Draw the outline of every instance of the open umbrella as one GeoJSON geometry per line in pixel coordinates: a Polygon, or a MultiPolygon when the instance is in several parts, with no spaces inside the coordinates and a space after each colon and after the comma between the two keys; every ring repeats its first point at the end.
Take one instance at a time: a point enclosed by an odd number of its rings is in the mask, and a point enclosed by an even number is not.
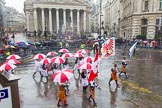
{"type": "Polygon", "coordinates": [[[0,70],[8,71],[17,67],[13,64],[6,63],[0,66],[0,70]]]}
{"type": "Polygon", "coordinates": [[[81,53],[76,53],[75,52],[74,57],[83,57],[85,56],[81,53]]]}
{"type": "Polygon", "coordinates": [[[58,53],[54,51],[51,51],[47,53],[47,56],[54,56],[58,54],[58,53]]]}
{"type": "Polygon", "coordinates": [[[67,58],[75,56],[71,53],[66,53],[62,55],[63,58],[67,58]]]}
{"type": "Polygon", "coordinates": [[[5,59],[21,59],[21,57],[19,55],[13,54],[9,56],[5,59]]]}
{"type": "Polygon", "coordinates": [[[51,59],[47,58],[45,58],[41,60],[40,63],[41,64],[50,64],[51,63],[51,59]]]}
{"type": "Polygon", "coordinates": [[[26,47],[30,44],[23,42],[17,42],[17,44],[16,42],[17,46],[22,47],[26,47]]]}
{"type": "Polygon", "coordinates": [[[94,58],[89,56],[85,58],[84,57],[83,61],[86,62],[92,63],[94,60],[94,58]]]}
{"type": "Polygon", "coordinates": [[[76,52],[78,53],[86,53],[86,55],[89,51],[85,49],[81,49],[76,52]]]}
{"type": "Polygon", "coordinates": [[[58,57],[53,57],[51,60],[52,63],[60,63],[61,64],[65,62],[65,59],[61,57],[60,57],[56,56],[58,57]]]}
{"type": "Polygon", "coordinates": [[[4,63],[15,64],[20,64],[20,61],[19,61],[15,59],[10,59],[8,60],[7,60],[3,63],[6,64],[4,63]]]}
{"type": "Polygon", "coordinates": [[[69,52],[67,49],[63,48],[64,49],[60,49],[58,52],[66,53],[69,52]]]}
{"type": "Polygon", "coordinates": [[[15,46],[11,45],[4,45],[4,48],[8,49],[7,48],[13,49],[11,48],[15,48],[15,46]]]}
{"type": "Polygon", "coordinates": [[[43,54],[41,53],[40,53],[36,54],[33,58],[34,59],[43,59],[47,57],[43,54]]]}
{"type": "Polygon", "coordinates": [[[52,75],[52,78],[53,82],[64,83],[72,78],[74,74],[72,70],[70,69],[65,69],[57,71],[52,75]]]}
{"type": "Polygon", "coordinates": [[[86,69],[91,70],[93,66],[92,64],[87,62],[88,63],[86,63],[81,64],[77,67],[81,69],[86,69]]]}

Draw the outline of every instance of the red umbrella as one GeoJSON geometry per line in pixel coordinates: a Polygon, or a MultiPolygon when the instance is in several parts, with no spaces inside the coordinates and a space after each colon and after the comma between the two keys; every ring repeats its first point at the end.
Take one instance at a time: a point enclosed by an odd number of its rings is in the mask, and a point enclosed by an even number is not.
{"type": "Polygon", "coordinates": [[[82,69],[86,69],[91,70],[93,66],[92,64],[88,63],[84,63],[78,66],[78,68],[82,69]]]}
{"type": "Polygon", "coordinates": [[[78,53],[88,53],[89,51],[85,49],[81,49],[76,52],[78,53]]]}
{"type": "Polygon", "coordinates": [[[19,61],[15,59],[10,59],[8,60],[7,60],[3,63],[6,64],[4,63],[15,64],[20,64],[20,61],[19,61]]]}
{"type": "Polygon", "coordinates": [[[76,53],[75,52],[74,57],[83,57],[85,56],[81,53],[76,53]]]}
{"type": "Polygon", "coordinates": [[[19,55],[13,54],[9,56],[5,59],[21,59],[21,57],[19,55]]]}
{"type": "Polygon", "coordinates": [[[67,49],[63,48],[64,49],[60,49],[58,52],[66,53],[69,52],[67,49]]]}
{"type": "Polygon", "coordinates": [[[51,60],[52,63],[60,63],[61,64],[65,62],[65,59],[61,57],[53,57],[51,60]]]}
{"type": "Polygon", "coordinates": [[[6,63],[0,66],[0,70],[3,70],[8,71],[17,67],[13,64],[6,63]]]}
{"type": "Polygon", "coordinates": [[[48,51],[47,56],[55,56],[56,52],[52,51],[50,52],[49,53],[48,51]]]}
{"type": "Polygon", "coordinates": [[[91,62],[91,64],[94,60],[94,58],[89,56],[83,59],[84,62],[91,62]]]}
{"type": "Polygon", "coordinates": [[[62,55],[63,58],[67,58],[75,56],[71,53],[66,53],[62,55]]]}
{"type": "Polygon", "coordinates": [[[45,58],[41,60],[40,63],[41,64],[50,64],[51,63],[51,59],[47,58],[45,58]]]}
{"type": "Polygon", "coordinates": [[[52,75],[52,78],[53,82],[64,83],[72,78],[74,74],[72,70],[70,69],[65,69],[57,71],[52,75]]]}
{"type": "Polygon", "coordinates": [[[34,59],[43,59],[47,57],[43,54],[41,53],[40,53],[36,54],[33,58],[34,59]]]}

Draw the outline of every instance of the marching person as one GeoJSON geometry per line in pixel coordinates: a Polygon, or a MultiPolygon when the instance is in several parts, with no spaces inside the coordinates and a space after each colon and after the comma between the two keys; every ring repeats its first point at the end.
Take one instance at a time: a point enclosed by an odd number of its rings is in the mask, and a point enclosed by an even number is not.
{"type": "Polygon", "coordinates": [[[89,101],[90,103],[92,99],[94,106],[96,106],[97,105],[95,101],[95,88],[98,88],[100,91],[101,88],[97,85],[99,84],[96,84],[94,80],[89,83],[90,88],[89,89],[90,95],[88,99],[89,99],[89,101]]]}
{"type": "Polygon", "coordinates": [[[39,72],[41,77],[42,77],[41,68],[41,64],[40,66],[39,60],[35,60],[35,72],[33,74],[33,78],[35,78],[35,74],[38,72],[39,72]]]}
{"type": "Polygon", "coordinates": [[[58,96],[58,101],[57,106],[60,106],[60,102],[64,102],[64,106],[67,106],[68,105],[67,102],[65,91],[65,89],[63,85],[59,85],[58,96]]]}
{"type": "Polygon", "coordinates": [[[48,74],[47,69],[48,65],[47,67],[48,64],[43,64],[42,67],[42,74],[41,79],[44,77],[46,77],[46,81],[48,81],[48,74]]]}
{"type": "Polygon", "coordinates": [[[87,93],[87,91],[86,91],[88,87],[88,81],[87,70],[86,69],[82,69],[82,73],[81,74],[82,80],[81,80],[83,88],[83,94],[87,93]]]}
{"type": "Polygon", "coordinates": [[[123,65],[127,66],[127,61],[126,63],[125,57],[123,57],[122,64],[123,65]]]}
{"type": "Polygon", "coordinates": [[[55,63],[51,63],[51,69],[53,73],[58,69],[58,65],[55,63]]]}
{"type": "Polygon", "coordinates": [[[66,58],[64,63],[63,64],[64,69],[69,69],[69,63],[68,58],[66,58]]]}
{"type": "Polygon", "coordinates": [[[116,87],[119,87],[118,83],[117,72],[113,67],[111,70],[112,74],[111,72],[111,77],[108,83],[109,85],[110,86],[111,86],[111,82],[113,79],[116,83],[116,87]]]}
{"type": "Polygon", "coordinates": [[[126,71],[126,67],[125,63],[122,63],[121,72],[120,70],[119,77],[121,77],[121,73],[124,73],[127,80],[128,78],[128,76],[126,71]]]}

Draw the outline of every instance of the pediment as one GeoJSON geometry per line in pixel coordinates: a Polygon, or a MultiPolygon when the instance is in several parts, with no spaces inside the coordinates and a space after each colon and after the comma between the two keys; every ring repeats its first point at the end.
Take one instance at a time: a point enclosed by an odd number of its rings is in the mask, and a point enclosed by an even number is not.
{"type": "Polygon", "coordinates": [[[49,1],[45,0],[36,0],[32,2],[39,3],[52,4],[59,4],[64,5],[62,4],[71,5],[86,6],[90,6],[90,4],[88,2],[80,0],[47,0],[49,1]]]}

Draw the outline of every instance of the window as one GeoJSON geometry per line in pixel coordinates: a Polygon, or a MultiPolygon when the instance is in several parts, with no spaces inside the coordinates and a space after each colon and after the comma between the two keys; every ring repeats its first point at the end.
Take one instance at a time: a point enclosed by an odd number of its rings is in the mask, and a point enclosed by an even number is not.
{"type": "Polygon", "coordinates": [[[144,3],[143,7],[144,5],[144,11],[148,11],[149,9],[149,0],[144,0],[143,4],[144,3]]]}
{"type": "Polygon", "coordinates": [[[140,21],[142,21],[141,24],[142,22],[141,29],[141,35],[146,36],[147,36],[147,24],[148,20],[145,18],[144,18],[140,21]]]}
{"type": "Polygon", "coordinates": [[[147,25],[147,19],[143,18],[142,21],[142,25],[147,25]]]}
{"type": "Polygon", "coordinates": [[[156,27],[155,36],[158,36],[156,37],[161,36],[162,36],[162,17],[158,18],[156,20],[156,27]]]}
{"type": "Polygon", "coordinates": [[[160,0],[160,8],[158,9],[162,10],[162,0],[160,0]]]}

